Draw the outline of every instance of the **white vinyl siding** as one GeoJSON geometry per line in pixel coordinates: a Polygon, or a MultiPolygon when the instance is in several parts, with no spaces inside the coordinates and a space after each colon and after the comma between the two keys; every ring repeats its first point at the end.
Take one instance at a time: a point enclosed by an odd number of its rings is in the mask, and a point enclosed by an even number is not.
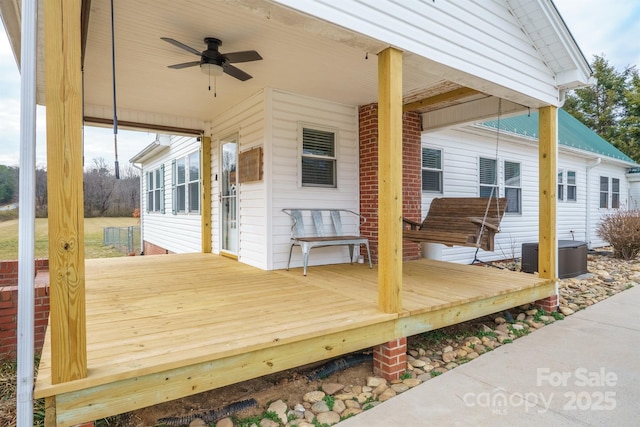
{"type": "Polygon", "coordinates": [[[221,173],[220,154],[220,139],[235,138],[239,155],[246,151],[256,148],[263,148],[263,178],[259,181],[240,183],[237,191],[239,240],[238,241],[238,261],[262,269],[269,269],[270,249],[271,218],[268,212],[269,201],[268,197],[271,166],[270,140],[267,119],[269,114],[266,109],[270,102],[269,97],[270,89],[259,91],[217,117],[211,125],[212,139],[212,193],[211,197],[212,209],[212,252],[220,253],[220,241],[221,231],[219,198],[221,173]]]}
{"type": "MultiPolygon", "coordinates": [[[[273,107],[270,138],[273,144],[272,159],[272,201],[271,214],[273,218],[273,269],[286,268],[290,244],[291,225],[290,218],[280,210],[284,208],[341,208],[359,211],[358,112],[357,107],[325,101],[281,91],[273,90],[271,100],[273,107]],[[336,188],[301,186],[300,149],[298,132],[300,123],[315,129],[330,130],[336,133],[336,188]]],[[[348,247],[337,246],[328,248],[315,248],[309,260],[309,265],[329,264],[349,262],[348,247]]],[[[343,224],[345,233],[359,233],[357,220],[350,218],[343,224]]],[[[295,246],[291,262],[292,267],[302,265],[301,250],[295,246]]]]}
{"type": "MultiPolygon", "coordinates": [[[[532,9],[522,12],[518,6],[523,2],[512,2],[517,10],[510,10],[508,1],[484,1],[480,2],[462,1],[436,1],[416,2],[410,5],[400,0],[389,0],[382,5],[374,1],[345,0],[328,4],[321,0],[311,0],[303,2],[296,0],[277,0],[282,4],[368,36],[404,51],[427,58],[438,65],[441,75],[446,75],[450,80],[465,79],[470,74],[500,86],[510,88],[552,105],[557,104],[557,84],[556,77],[523,29],[523,25],[531,25],[530,21],[544,22],[547,18],[543,13],[552,13],[551,6],[541,5],[549,11],[543,12],[537,7],[525,6],[532,9]],[[528,20],[524,22],[517,21],[515,12],[526,15],[528,20]]],[[[553,34],[553,28],[545,28],[545,34],[553,34]]],[[[559,46],[563,40],[558,39],[559,46]]]]}
{"type": "MultiPolygon", "coordinates": [[[[168,208],[161,214],[149,214],[142,217],[144,232],[144,240],[175,253],[199,252],[201,248],[201,216],[197,213],[191,213],[187,215],[174,215],[171,208],[174,202],[173,191],[164,191],[164,203],[168,208]]],[[[195,137],[175,136],[171,140],[171,144],[169,148],[156,158],[148,160],[143,166],[145,171],[149,170],[164,169],[163,187],[168,190],[172,189],[173,175],[173,160],[186,157],[189,153],[198,152],[201,143],[195,137]]],[[[145,173],[145,177],[149,175],[145,173]]]]}

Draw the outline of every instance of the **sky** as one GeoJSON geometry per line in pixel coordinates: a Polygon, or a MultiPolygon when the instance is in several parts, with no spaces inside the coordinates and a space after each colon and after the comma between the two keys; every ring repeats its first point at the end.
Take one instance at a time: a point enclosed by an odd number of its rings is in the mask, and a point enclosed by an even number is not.
{"type": "MultiPolygon", "coordinates": [[[[587,60],[591,62],[594,55],[603,55],[619,72],[631,64],[640,67],[640,0],[554,0],[555,4],[587,60]]],[[[20,76],[3,27],[1,27],[0,34],[0,164],[14,166],[19,165],[19,152],[20,76]]],[[[86,127],[84,132],[85,138],[85,163],[89,164],[96,158],[104,158],[109,165],[114,163],[114,138],[112,129],[106,128],[86,127]]],[[[118,129],[118,155],[121,168],[132,157],[155,139],[155,133],[125,131],[118,129]]],[[[46,165],[45,119],[44,108],[38,106],[36,163],[40,166],[46,165]]]]}

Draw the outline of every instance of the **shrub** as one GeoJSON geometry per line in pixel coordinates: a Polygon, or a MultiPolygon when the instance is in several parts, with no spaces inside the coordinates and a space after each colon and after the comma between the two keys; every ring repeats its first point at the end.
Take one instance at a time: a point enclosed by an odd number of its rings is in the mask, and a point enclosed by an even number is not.
{"type": "Polygon", "coordinates": [[[614,257],[627,260],[634,259],[640,252],[640,211],[620,208],[613,213],[604,217],[598,226],[597,233],[600,237],[607,241],[613,248],[614,257]]]}

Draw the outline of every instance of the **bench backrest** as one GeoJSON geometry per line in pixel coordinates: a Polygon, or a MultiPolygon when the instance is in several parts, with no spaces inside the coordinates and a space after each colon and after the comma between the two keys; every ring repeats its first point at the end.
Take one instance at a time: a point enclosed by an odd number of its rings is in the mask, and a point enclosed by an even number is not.
{"type": "Polygon", "coordinates": [[[506,207],[506,198],[479,198],[435,198],[431,203],[428,213],[420,227],[420,230],[431,231],[441,231],[454,228],[458,232],[468,232],[471,234],[477,233],[477,226],[473,223],[468,221],[468,218],[478,218],[488,224],[499,226],[506,207]]]}
{"type": "Polygon", "coordinates": [[[331,235],[340,236],[345,235],[342,220],[341,212],[351,214],[364,220],[360,215],[350,210],[338,209],[282,209],[286,213],[292,218],[292,233],[294,237],[323,237],[331,235]],[[311,219],[313,224],[313,231],[309,232],[305,229],[304,216],[305,211],[310,212],[311,219]],[[327,213],[331,221],[332,231],[329,226],[325,226],[325,217],[327,213]]]}

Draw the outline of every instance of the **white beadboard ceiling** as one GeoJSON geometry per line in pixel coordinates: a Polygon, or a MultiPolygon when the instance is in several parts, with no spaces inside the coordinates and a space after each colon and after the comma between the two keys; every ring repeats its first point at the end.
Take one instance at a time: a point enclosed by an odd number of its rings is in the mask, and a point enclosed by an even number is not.
{"type": "MultiPolygon", "coordinates": [[[[377,101],[377,53],[389,46],[385,43],[296,11],[269,0],[210,0],[172,1],[144,0],[129,1],[115,0],[116,75],[118,116],[126,120],[158,124],[200,124],[212,120],[219,114],[265,87],[269,87],[350,105],[363,105],[377,101]],[[161,37],[173,38],[199,51],[205,50],[204,37],[215,37],[222,40],[221,53],[256,49],[264,59],[260,61],[237,64],[239,68],[252,75],[252,79],[242,82],[226,75],[211,80],[196,67],[177,70],[166,67],[172,64],[199,60],[196,56],[163,41],[161,37]]],[[[85,114],[106,119],[111,118],[113,97],[111,62],[111,13],[109,0],[91,0],[84,73],[85,114]]],[[[467,86],[488,94],[509,98],[516,103],[537,108],[536,100],[519,95],[512,90],[469,75],[464,75],[421,56],[405,51],[403,69],[403,90],[407,101],[440,94],[446,89],[467,86]]],[[[494,7],[509,7],[534,46],[539,42],[552,72],[559,75],[572,64],[566,64],[568,47],[560,44],[558,34],[566,30],[558,16],[544,16],[548,0],[533,0],[537,6],[529,5],[529,0],[496,1],[494,7]]],[[[20,10],[20,0],[0,0],[0,5],[15,51],[19,51],[20,37],[16,33],[14,10],[20,10]]],[[[38,87],[38,103],[45,104],[43,78],[42,5],[44,0],[39,0],[40,21],[38,87]]],[[[480,94],[466,99],[459,99],[453,102],[462,104],[486,96],[480,94]]],[[[453,105],[449,100],[442,107],[453,105]]]]}

